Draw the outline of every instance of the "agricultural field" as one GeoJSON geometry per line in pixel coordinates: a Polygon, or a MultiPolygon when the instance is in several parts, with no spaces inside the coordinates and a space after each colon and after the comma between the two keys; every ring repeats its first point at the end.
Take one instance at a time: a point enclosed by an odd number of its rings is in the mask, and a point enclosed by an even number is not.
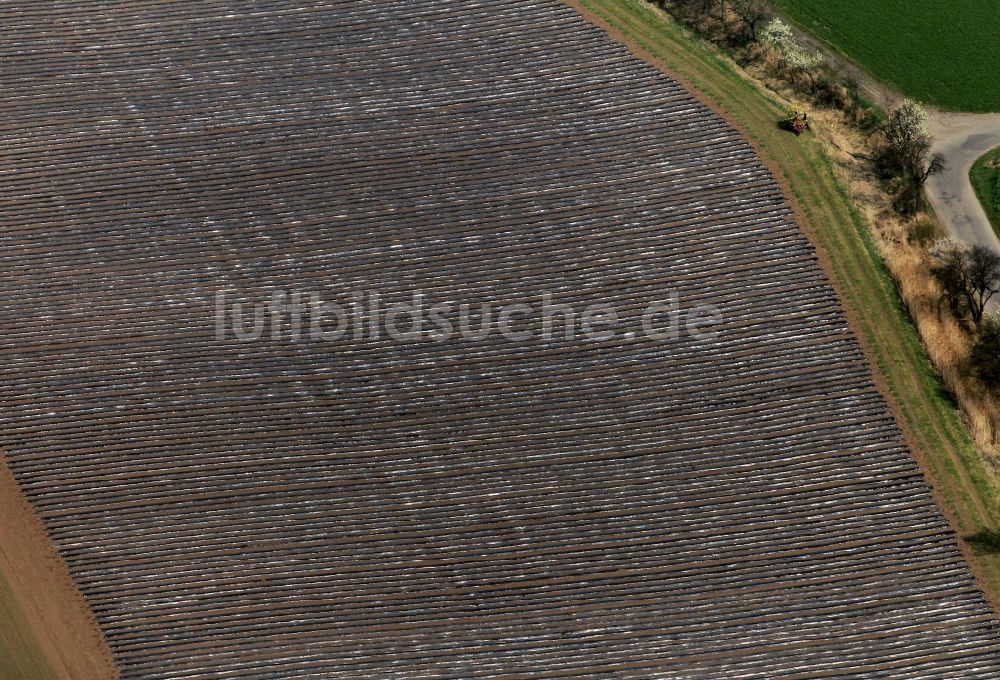
{"type": "Polygon", "coordinates": [[[1000,147],[986,154],[975,163],[970,171],[970,179],[977,196],[985,211],[995,231],[1000,235],[1000,147]]]}
{"type": "Polygon", "coordinates": [[[787,104],[750,82],[733,63],[708,44],[692,36],[665,13],[640,0],[583,0],[582,7],[647,59],[679,77],[739,123],[787,183],[789,193],[804,213],[803,221],[823,253],[828,255],[830,272],[900,414],[900,419],[919,459],[924,464],[956,529],[973,549],[969,553],[981,581],[995,602],[1000,602],[1000,554],[990,537],[1000,536],[1000,499],[986,464],[922,348],[920,339],[876,250],[870,229],[834,172],[833,163],[817,140],[783,134],[774,124],[787,110],[787,104]]]}
{"type": "MultiPolygon", "coordinates": [[[[947,408],[856,213],[819,148],[776,128],[778,106],[740,79],[730,64],[659,20],[647,5],[621,0],[585,3],[643,54],[673,60],[679,78],[703,86],[771,151],[784,150],[781,181],[796,177],[796,211],[754,147],[727,120],[559,2],[547,1],[257,4],[246,13],[217,0],[72,8],[25,2],[0,10],[11,55],[0,111],[11,122],[0,163],[9,191],[0,204],[0,354],[0,441],[9,466],[77,583],[126,680],[208,678],[504,677],[1000,676],[1000,629],[895,419],[887,393],[908,404],[901,423],[939,457],[944,500],[979,505],[982,477],[965,465],[961,425],[947,408]],[[378,293],[384,309],[424,292],[427,304],[526,302],[529,322],[547,295],[567,308],[612,307],[620,332],[598,338],[487,335],[404,341],[368,332],[326,338],[292,333],[287,293],[317,292],[338,303],[358,292],[378,293]],[[718,314],[717,335],[656,338],[638,333],[644,313],[676,295],[685,310],[710,305],[718,314]],[[219,292],[271,319],[266,333],[240,339],[220,316],[219,292]],[[863,346],[880,347],[873,362],[892,379],[879,391],[863,346]],[[802,232],[806,218],[835,260],[826,262],[802,232]],[[848,318],[828,272],[854,310],[848,318]]],[[[968,514],[962,531],[982,529],[989,518],[968,514]]]]}
{"type": "Polygon", "coordinates": [[[20,605],[18,597],[0,572],[0,677],[4,680],[55,680],[59,677],[51,665],[46,651],[39,640],[27,614],[20,605]]]}
{"type": "Polygon", "coordinates": [[[878,79],[894,86],[908,96],[945,109],[975,112],[1000,111],[1000,12],[995,2],[976,0],[835,0],[820,2],[813,0],[774,0],[774,5],[803,28],[819,37],[863,67],[878,79]]]}
{"type": "Polygon", "coordinates": [[[96,624],[65,566],[56,553],[43,527],[2,458],[0,458],[0,548],[0,680],[113,680],[115,672],[110,653],[96,624]]]}

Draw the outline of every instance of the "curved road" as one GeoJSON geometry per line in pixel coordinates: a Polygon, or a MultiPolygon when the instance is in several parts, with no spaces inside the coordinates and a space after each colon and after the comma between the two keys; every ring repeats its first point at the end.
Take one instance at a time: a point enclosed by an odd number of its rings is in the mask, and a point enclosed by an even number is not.
{"type": "Polygon", "coordinates": [[[941,153],[946,161],[946,171],[929,179],[927,186],[928,197],[940,220],[952,238],[983,245],[1000,253],[1000,240],[995,233],[983,208],[976,196],[969,178],[969,171],[976,160],[991,149],[1000,146],[1000,114],[975,114],[932,111],[927,124],[934,137],[932,152],[941,153]]]}

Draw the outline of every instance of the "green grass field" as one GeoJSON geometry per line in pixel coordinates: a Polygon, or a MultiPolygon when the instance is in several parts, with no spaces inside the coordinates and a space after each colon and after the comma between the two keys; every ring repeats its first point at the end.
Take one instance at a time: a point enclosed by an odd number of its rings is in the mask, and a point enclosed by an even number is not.
{"type": "Polygon", "coordinates": [[[975,191],[989,218],[995,231],[1000,235],[1000,147],[986,154],[977,160],[970,172],[970,179],[975,191]],[[991,167],[991,163],[996,163],[998,167],[991,167]]]}
{"type": "Polygon", "coordinates": [[[583,6],[636,47],[680,77],[740,123],[792,189],[791,197],[804,212],[819,248],[829,256],[831,273],[855,324],[900,414],[900,423],[929,475],[957,531],[974,551],[976,573],[995,602],[1000,602],[1000,504],[983,459],[928,359],[873,242],[870,229],[835,174],[832,163],[820,143],[809,135],[797,137],[779,129],[775,122],[783,117],[787,104],[765,94],[742,76],[735,65],[707,43],[694,39],[664,13],[639,0],[579,0],[583,6]]]}
{"type": "Polygon", "coordinates": [[[948,109],[964,111],[1000,111],[1000,6],[993,0],[775,0],[774,5],[801,27],[819,37],[862,66],[878,79],[921,101],[948,109]]]}

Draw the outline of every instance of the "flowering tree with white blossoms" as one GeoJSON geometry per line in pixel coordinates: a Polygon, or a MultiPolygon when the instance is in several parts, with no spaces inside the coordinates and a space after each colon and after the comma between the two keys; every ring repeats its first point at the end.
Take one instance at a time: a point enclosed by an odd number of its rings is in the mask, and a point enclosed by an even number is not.
{"type": "Polygon", "coordinates": [[[814,85],[815,79],[813,71],[824,63],[824,56],[818,51],[810,52],[799,44],[794,37],[791,27],[779,18],[775,18],[766,25],[761,33],[762,41],[773,46],[777,51],[783,64],[794,71],[805,74],[814,85]]]}
{"type": "Polygon", "coordinates": [[[894,204],[899,211],[905,214],[915,213],[923,207],[923,188],[930,177],[943,171],[945,166],[943,157],[939,154],[930,154],[932,138],[927,126],[928,117],[924,108],[914,100],[906,99],[893,109],[881,129],[882,140],[875,155],[876,166],[885,178],[898,178],[899,188],[894,204]]]}
{"type": "Polygon", "coordinates": [[[928,116],[926,110],[918,103],[911,99],[904,99],[891,113],[884,127],[883,132],[887,149],[901,165],[905,164],[908,156],[917,148],[930,142],[931,138],[927,125],[928,116]]]}

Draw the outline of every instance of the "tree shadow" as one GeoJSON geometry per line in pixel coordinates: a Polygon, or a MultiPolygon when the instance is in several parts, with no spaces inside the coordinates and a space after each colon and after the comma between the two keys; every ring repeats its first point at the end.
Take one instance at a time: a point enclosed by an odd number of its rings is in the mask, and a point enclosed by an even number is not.
{"type": "Polygon", "coordinates": [[[1000,531],[984,529],[976,533],[964,536],[963,539],[977,554],[985,555],[1000,554],[1000,531]]]}

